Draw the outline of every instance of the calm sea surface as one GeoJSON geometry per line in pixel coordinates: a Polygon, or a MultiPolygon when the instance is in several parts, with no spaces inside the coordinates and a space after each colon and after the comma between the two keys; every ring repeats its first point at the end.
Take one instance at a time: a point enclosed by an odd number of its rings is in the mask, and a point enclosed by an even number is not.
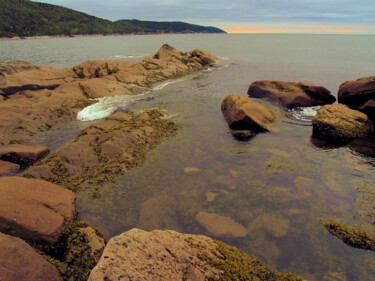
{"type": "MultiPolygon", "coordinates": [[[[265,79],[312,82],[326,86],[336,95],[339,85],[345,81],[375,75],[375,35],[211,35],[108,36],[104,37],[0,41],[0,61],[24,60],[37,64],[71,67],[87,59],[114,59],[139,61],[146,55],[153,55],[164,42],[185,51],[197,48],[206,50],[223,59],[220,66],[157,86],[141,96],[131,99],[118,97],[103,101],[82,113],[83,119],[92,120],[115,110],[133,110],[162,107],[171,118],[177,121],[180,130],[177,136],[154,149],[143,167],[134,169],[115,184],[105,183],[101,199],[92,199],[91,191],[79,193],[77,205],[80,219],[90,221],[105,231],[109,237],[135,227],[146,229],[174,229],[181,232],[206,234],[193,218],[201,210],[230,217],[244,226],[249,232],[246,238],[229,239],[224,242],[234,245],[283,271],[293,271],[308,279],[323,280],[375,280],[375,253],[349,247],[329,234],[322,226],[320,219],[336,216],[354,221],[364,219],[362,202],[357,189],[364,186],[375,189],[375,162],[373,152],[356,151],[347,147],[320,147],[311,138],[311,122],[295,119],[295,112],[287,112],[267,103],[264,104],[278,113],[281,120],[274,125],[274,133],[259,135],[247,142],[239,142],[231,136],[220,111],[221,100],[228,94],[245,94],[251,81],[265,79]],[[184,175],[184,167],[198,167],[201,172],[195,175],[184,175]]],[[[69,140],[66,133],[55,131],[47,134],[41,141],[53,147],[69,140]]],[[[302,113],[304,119],[310,119],[311,110],[302,113]]],[[[76,131],[78,121],[70,129],[76,131]]]]}

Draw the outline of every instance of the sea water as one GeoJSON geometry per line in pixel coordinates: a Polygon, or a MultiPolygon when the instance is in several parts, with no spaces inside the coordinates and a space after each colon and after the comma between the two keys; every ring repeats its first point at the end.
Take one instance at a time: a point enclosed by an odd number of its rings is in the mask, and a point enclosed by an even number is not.
{"type": "MultiPolygon", "coordinates": [[[[318,108],[311,108],[288,111],[267,103],[262,103],[278,114],[279,120],[273,127],[273,133],[260,134],[245,143],[232,138],[220,109],[221,101],[228,94],[246,94],[249,84],[254,81],[266,79],[316,83],[325,86],[336,96],[339,85],[345,81],[375,74],[375,35],[322,35],[264,34],[248,35],[214,34],[210,35],[197,34],[191,35],[119,36],[5,41],[0,41],[0,61],[19,59],[38,64],[71,67],[87,59],[119,59],[137,61],[156,52],[164,42],[185,51],[197,48],[209,51],[221,58],[220,66],[156,85],[141,95],[105,98],[79,114],[76,123],[71,125],[72,131],[76,131],[88,121],[97,120],[119,110],[124,112],[159,107],[179,125],[178,136],[164,142],[150,153],[149,157],[142,167],[134,169],[114,183],[105,183],[101,191],[103,197],[93,200],[91,190],[78,193],[77,207],[80,219],[88,221],[104,230],[109,238],[134,227],[146,229],[174,229],[185,233],[207,234],[194,220],[196,213],[204,211],[230,217],[249,230],[247,237],[224,240],[284,272],[293,271],[310,280],[322,280],[324,276],[344,280],[372,280],[375,275],[375,257],[373,252],[351,248],[329,234],[322,225],[321,219],[334,216],[356,221],[361,219],[358,188],[364,185],[375,186],[375,162],[372,150],[368,153],[343,146],[323,146],[311,138],[311,119],[318,108]],[[201,172],[195,175],[185,175],[184,167],[196,167],[201,172]]],[[[66,134],[67,127],[61,133],[57,130],[48,138],[43,139],[44,143],[53,145],[68,141],[72,134],[66,134]]]]}

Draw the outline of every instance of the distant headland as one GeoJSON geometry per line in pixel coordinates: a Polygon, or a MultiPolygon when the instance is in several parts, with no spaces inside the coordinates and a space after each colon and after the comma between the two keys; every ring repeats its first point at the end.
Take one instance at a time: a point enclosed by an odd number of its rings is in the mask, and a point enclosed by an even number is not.
{"type": "Polygon", "coordinates": [[[15,0],[11,1],[5,0],[0,0],[0,18],[2,19],[0,23],[0,37],[5,38],[20,37],[61,36],[93,35],[130,34],[153,34],[176,33],[226,33],[225,31],[215,27],[209,27],[181,22],[164,22],[132,20],[124,20],[112,21],[92,16],[87,14],[63,7],[44,3],[35,2],[27,0],[15,0]]]}

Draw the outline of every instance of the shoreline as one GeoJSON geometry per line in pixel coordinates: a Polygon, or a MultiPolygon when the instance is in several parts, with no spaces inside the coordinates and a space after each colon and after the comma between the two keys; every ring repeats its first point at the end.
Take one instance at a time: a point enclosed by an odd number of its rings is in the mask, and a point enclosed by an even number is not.
{"type": "Polygon", "coordinates": [[[124,36],[146,35],[173,35],[194,34],[229,34],[227,33],[220,33],[198,32],[179,32],[169,33],[165,32],[163,33],[159,33],[149,32],[151,33],[143,32],[137,32],[135,33],[127,33],[123,34],[119,33],[109,34],[100,34],[102,33],[94,34],[87,34],[65,35],[46,35],[30,36],[22,37],[24,36],[4,37],[0,37],[0,41],[26,40],[35,39],[48,39],[69,38],[74,38],[91,37],[124,36]]]}

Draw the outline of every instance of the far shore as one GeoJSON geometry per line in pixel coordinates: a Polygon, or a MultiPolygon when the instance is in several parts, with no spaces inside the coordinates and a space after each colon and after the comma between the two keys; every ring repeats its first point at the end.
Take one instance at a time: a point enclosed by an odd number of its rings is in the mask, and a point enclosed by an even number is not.
{"type": "Polygon", "coordinates": [[[123,34],[119,33],[109,34],[87,34],[65,35],[48,35],[30,36],[22,37],[24,36],[4,37],[0,37],[0,40],[19,40],[38,39],[42,39],[61,38],[71,38],[90,37],[94,37],[115,36],[122,36],[143,35],[164,35],[185,34],[228,34],[226,33],[218,33],[196,32],[184,32],[166,33],[149,32],[151,33],[143,32],[137,32],[135,33],[129,33],[123,34]]]}

